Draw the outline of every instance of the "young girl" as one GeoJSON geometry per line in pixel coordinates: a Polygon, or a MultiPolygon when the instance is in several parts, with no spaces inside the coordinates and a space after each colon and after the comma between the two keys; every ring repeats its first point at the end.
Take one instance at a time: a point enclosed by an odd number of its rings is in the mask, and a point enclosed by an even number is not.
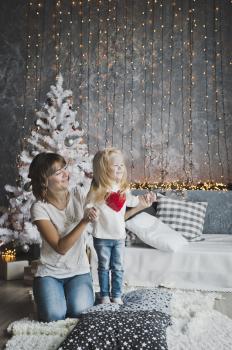
{"type": "Polygon", "coordinates": [[[126,235],[125,228],[125,220],[139,211],[150,206],[155,199],[153,195],[149,194],[145,196],[136,197],[131,195],[126,180],[127,176],[126,169],[121,151],[115,148],[108,148],[97,152],[93,160],[93,178],[90,190],[87,196],[87,206],[94,206],[98,212],[98,220],[93,223],[93,229],[94,245],[98,258],[98,271],[101,299],[101,303],[108,303],[112,302],[122,304],[123,262],[123,253],[125,245],[125,239],[126,235]],[[110,285],[109,270],[111,270],[111,294],[110,291],[110,285]],[[127,212],[125,207],[131,207],[127,212]]]}

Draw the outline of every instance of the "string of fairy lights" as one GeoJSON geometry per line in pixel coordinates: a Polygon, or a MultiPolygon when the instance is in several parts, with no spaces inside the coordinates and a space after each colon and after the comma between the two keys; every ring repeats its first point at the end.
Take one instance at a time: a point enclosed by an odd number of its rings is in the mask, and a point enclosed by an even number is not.
{"type": "Polygon", "coordinates": [[[183,178],[186,183],[195,184],[199,179],[201,171],[197,174],[195,164],[203,162],[208,172],[208,183],[214,183],[216,179],[225,182],[231,181],[230,154],[230,137],[227,126],[227,104],[225,104],[224,69],[226,52],[223,48],[223,21],[222,2],[212,0],[212,12],[208,11],[208,3],[204,2],[204,17],[199,17],[201,6],[198,0],[189,0],[188,5],[183,0],[167,3],[162,0],[148,0],[144,2],[119,2],[115,0],[72,0],[64,2],[57,0],[52,4],[44,0],[32,0],[27,2],[27,24],[25,39],[27,48],[25,61],[24,100],[20,107],[24,114],[22,129],[23,140],[26,140],[29,115],[39,109],[44,99],[41,93],[46,69],[46,50],[54,51],[54,64],[50,67],[56,77],[60,72],[68,77],[66,84],[72,87],[77,106],[79,123],[85,130],[90,154],[105,146],[119,146],[129,159],[129,172],[131,181],[141,178],[147,183],[154,183],[155,178],[161,183],[176,177],[183,178]],[[201,58],[204,78],[204,131],[206,148],[203,152],[204,160],[198,158],[194,152],[195,145],[198,141],[193,126],[198,101],[194,99],[196,89],[203,86],[198,80],[196,72],[197,66],[195,62],[201,58]],[[172,148],[178,145],[171,143],[171,131],[178,117],[181,122],[175,142],[180,144],[177,148],[182,149],[182,163],[176,173],[172,173],[173,161],[170,157],[172,148]],[[179,87],[177,95],[174,78],[179,73],[179,87]],[[198,51],[197,40],[202,40],[203,53],[198,51]],[[52,20],[52,30],[48,31],[48,15],[52,20]],[[215,118],[216,124],[212,132],[211,119],[215,118]],[[180,100],[177,111],[175,100],[178,95],[180,100]],[[199,37],[198,26],[202,28],[203,36],[199,37]],[[54,47],[46,45],[54,39],[54,47]],[[91,90],[93,80],[95,84],[95,91],[91,90]],[[215,105],[212,111],[210,98],[215,105]],[[161,141],[157,147],[157,137],[161,141]],[[167,19],[167,7],[170,11],[167,19]],[[212,22],[212,28],[207,25],[212,22]],[[210,30],[215,34],[210,36],[210,30]]]}
{"type": "Polygon", "coordinates": [[[109,146],[109,141],[108,137],[109,131],[109,115],[108,96],[108,92],[109,78],[110,80],[109,73],[109,18],[109,2],[110,4],[109,0],[107,3],[106,18],[106,28],[105,33],[106,37],[105,41],[106,49],[105,53],[106,63],[106,71],[105,88],[106,93],[105,94],[105,147],[109,146]]]}
{"type": "Polygon", "coordinates": [[[27,93],[28,80],[29,72],[29,61],[30,57],[29,50],[30,36],[29,32],[30,20],[30,5],[28,1],[27,5],[26,22],[27,24],[26,29],[27,27],[26,38],[26,52],[27,52],[25,60],[25,68],[24,87],[23,98],[23,102],[21,105],[21,106],[23,113],[24,116],[22,126],[22,134],[20,134],[20,137],[22,140],[25,139],[24,131],[25,127],[25,123],[27,119],[27,101],[26,103],[27,93]]]}
{"type": "MultiPolygon", "coordinates": [[[[33,65],[34,72],[31,76],[35,78],[33,80],[34,100],[34,110],[37,111],[39,107],[39,92],[41,89],[40,79],[41,65],[41,61],[40,57],[39,52],[41,52],[41,46],[42,44],[41,35],[40,20],[35,20],[37,21],[33,21],[34,29],[34,49],[32,48],[33,61],[32,65],[33,65]]],[[[40,18],[42,8],[42,4],[39,2],[35,4],[34,11],[34,16],[36,16],[36,18],[40,18]]]]}
{"type": "MultiPolygon", "coordinates": [[[[45,35],[45,21],[46,15],[45,17],[46,11],[46,1],[43,6],[41,12],[42,10],[41,32],[42,33],[38,32],[38,39],[40,39],[40,52],[38,49],[38,53],[37,53],[39,61],[40,66],[39,73],[39,89],[37,101],[38,101],[38,109],[39,107],[39,102],[41,101],[42,95],[41,97],[42,81],[42,68],[44,63],[43,61],[44,57],[44,53],[45,35]]],[[[41,3],[40,6],[41,8],[41,3]]]]}
{"type": "MultiPolygon", "coordinates": [[[[34,75],[35,79],[34,80],[34,86],[33,88],[35,92],[34,100],[34,104],[36,109],[38,108],[38,85],[39,81],[38,80],[39,60],[39,50],[40,40],[39,25],[39,21],[35,21],[34,23],[35,27],[35,31],[34,31],[36,38],[37,36],[37,41],[35,44],[35,49],[34,54],[35,60],[34,65],[33,67],[35,72],[34,75]]],[[[36,16],[39,16],[40,14],[40,10],[39,5],[38,8],[36,10],[36,16]]]]}
{"type": "Polygon", "coordinates": [[[150,41],[151,49],[151,80],[152,78],[151,85],[151,97],[150,106],[149,121],[150,125],[149,136],[149,144],[150,154],[149,152],[148,176],[150,179],[151,175],[151,170],[153,159],[153,115],[154,95],[154,84],[155,82],[154,77],[155,73],[154,68],[154,54],[155,56],[154,47],[154,43],[155,23],[155,3],[154,0],[151,4],[150,12],[152,17],[151,22],[151,43],[150,41]]]}
{"type": "Polygon", "coordinates": [[[228,137],[226,124],[225,109],[225,101],[224,86],[224,82],[223,63],[223,56],[224,58],[223,47],[222,28],[223,19],[222,16],[222,4],[219,9],[219,40],[216,45],[219,45],[220,63],[221,83],[221,101],[222,111],[223,127],[224,137],[223,139],[225,144],[226,160],[227,165],[226,163],[228,174],[229,179],[230,177],[230,173],[229,158],[229,154],[228,137]]]}
{"type": "Polygon", "coordinates": [[[193,80],[194,80],[193,73],[193,17],[195,9],[193,7],[192,1],[190,0],[189,5],[190,6],[189,11],[189,40],[188,44],[189,48],[189,92],[188,103],[189,111],[188,132],[188,146],[189,168],[189,177],[188,181],[193,183],[193,162],[192,155],[193,149],[192,128],[192,102],[193,104],[192,96],[192,92],[194,83],[193,80]]]}
{"type": "Polygon", "coordinates": [[[123,60],[123,74],[122,72],[123,78],[123,85],[122,90],[123,88],[122,95],[122,115],[121,134],[121,146],[123,150],[124,148],[125,128],[125,117],[126,97],[126,91],[127,71],[127,24],[128,20],[127,15],[127,0],[126,0],[124,4],[124,9],[125,13],[124,14],[124,25],[122,29],[122,40],[124,45],[123,60]]]}
{"type": "Polygon", "coordinates": [[[45,16],[43,16],[42,25],[42,32],[40,26],[40,21],[36,18],[40,18],[42,5],[40,2],[33,3],[32,1],[27,1],[26,20],[26,47],[25,68],[24,87],[23,98],[23,102],[21,106],[24,115],[23,119],[21,137],[22,148],[25,146],[27,138],[25,132],[29,117],[30,114],[37,112],[38,108],[39,100],[41,92],[42,58],[42,54],[38,54],[43,52],[43,42],[44,24],[45,16]]]}
{"type": "Polygon", "coordinates": [[[183,25],[184,19],[184,15],[182,10],[183,6],[183,1],[185,0],[181,0],[181,7],[179,7],[179,12],[181,13],[180,18],[180,41],[181,45],[180,54],[181,65],[180,63],[181,73],[181,86],[179,90],[181,94],[181,118],[182,122],[181,135],[182,146],[183,154],[183,165],[182,169],[184,174],[184,177],[187,178],[186,163],[187,162],[186,155],[186,151],[185,130],[185,120],[184,99],[184,23],[183,25]]]}
{"type": "Polygon", "coordinates": [[[91,3],[92,2],[88,1],[88,5],[87,12],[88,10],[87,27],[87,129],[87,141],[88,153],[90,150],[89,146],[90,142],[90,49],[92,33],[90,28],[91,22],[91,3]]]}
{"type": "Polygon", "coordinates": [[[79,112],[78,114],[80,122],[80,125],[83,126],[83,92],[82,88],[83,84],[83,68],[84,70],[83,63],[84,54],[83,35],[83,20],[84,22],[83,15],[83,3],[81,0],[79,3],[78,1],[79,9],[78,13],[79,15],[79,62],[79,66],[78,75],[79,75],[78,79],[79,85],[78,90],[78,104],[79,112]]]}
{"type": "Polygon", "coordinates": [[[73,16],[73,5],[71,1],[70,3],[69,10],[67,14],[69,17],[69,29],[67,33],[69,40],[69,51],[68,55],[69,59],[68,70],[68,86],[69,90],[71,88],[72,80],[72,76],[73,58],[74,54],[73,53],[73,16]]]}
{"type": "Polygon", "coordinates": [[[174,28],[175,8],[176,3],[172,3],[172,8],[171,21],[170,26],[171,24],[170,35],[170,46],[169,44],[170,52],[170,68],[168,68],[169,76],[169,85],[167,94],[168,96],[168,117],[167,130],[166,147],[165,168],[166,170],[168,167],[168,156],[170,137],[170,126],[172,114],[172,103],[173,105],[172,98],[172,93],[173,89],[172,89],[173,69],[173,62],[175,58],[174,55],[174,28]]]}
{"type": "Polygon", "coordinates": [[[165,145],[164,147],[165,139],[164,141],[165,136],[164,123],[164,115],[163,115],[165,110],[164,105],[164,50],[163,52],[164,46],[164,34],[163,13],[163,9],[164,9],[162,1],[161,1],[160,5],[161,11],[160,21],[161,25],[160,24],[161,30],[160,28],[161,34],[161,49],[160,47],[161,55],[160,61],[161,69],[161,91],[162,97],[161,95],[160,115],[160,119],[161,139],[161,162],[160,179],[163,183],[164,181],[165,175],[166,175],[164,167],[164,160],[165,154],[164,156],[165,149],[165,145]]]}
{"type": "Polygon", "coordinates": [[[132,2],[131,13],[131,63],[130,61],[131,67],[131,95],[130,102],[131,106],[130,123],[130,156],[131,160],[130,173],[130,179],[133,179],[134,161],[134,153],[133,148],[134,150],[134,144],[133,140],[135,128],[134,117],[134,69],[135,71],[134,64],[134,30],[135,32],[134,23],[134,2],[132,2]]]}
{"type": "Polygon", "coordinates": [[[146,179],[147,175],[147,165],[149,148],[148,147],[148,139],[147,135],[148,131],[148,123],[147,102],[147,74],[148,76],[147,67],[147,17],[148,11],[147,7],[149,3],[146,2],[144,11],[142,12],[143,16],[142,26],[143,28],[143,38],[142,49],[143,54],[142,57],[143,71],[144,69],[143,76],[143,89],[144,101],[143,105],[144,107],[143,111],[144,125],[144,155],[143,160],[144,158],[144,176],[146,179]]]}
{"type": "Polygon", "coordinates": [[[61,25],[62,17],[61,19],[62,13],[61,9],[60,11],[61,5],[61,1],[59,0],[56,3],[54,17],[54,29],[55,47],[55,54],[56,72],[56,76],[60,73],[60,69],[62,68],[60,60],[61,58],[61,25]]]}
{"type": "Polygon", "coordinates": [[[208,92],[208,45],[207,47],[208,32],[206,23],[208,22],[208,14],[207,3],[205,3],[204,16],[205,23],[203,24],[204,32],[204,46],[203,50],[204,54],[205,65],[204,69],[203,74],[205,77],[205,105],[204,109],[206,117],[205,123],[206,129],[207,146],[207,150],[205,154],[206,160],[205,164],[208,164],[209,180],[212,181],[211,157],[210,150],[210,145],[209,124],[209,113],[208,92]]]}
{"type": "Polygon", "coordinates": [[[218,162],[219,166],[221,169],[221,178],[223,181],[224,175],[224,168],[222,160],[220,142],[220,120],[221,118],[219,114],[219,96],[218,75],[218,66],[217,59],[219,55],[217,51],[217,42],[218,22],[218,12],[219,8],[216,5],[216,1],[214,0],[213,3],[213,22],[214,42],[214,63],[212,67],[213,74],[213,78],[215,85],[215,114],[217,125],[217,150],[216,155],[218,158],[218,162]]]}
{"type": "MultiPolygon", "coordinates": [[[[114,146],[114,141],[115,141],[114,137],[114,133],[116,122],[116,84],[117,60],[117,48],[116,50],[115,48],[113,58],[114,56],[113,65],[112,75],[113,81],[113,88],[112,97],[113,95],[112,104],[112,123],[111,142],[112,146],[114,146]]],[[[117,32],[118,34],[117,28],[118,18],[117,7],[118,5],[116,1],[114,7],[113,5],[114,14],[113,18],[114,24],[114,47],[116,47],[117,41],[117,32]]]]}
{"type": "Polygon", "coordinates": [[[96,85],[97,99],[97,111],[96,130],[97,130],[96,134],[96,138],[97,142],[96,143],[97,150],[101,149],[100,148],[100,142],[99,144],[100,136],[100,129],[99,131],[100,125],[100,7],[100,0],[97,9],[97,57],[96,61],[97,77],[96,85]]]}

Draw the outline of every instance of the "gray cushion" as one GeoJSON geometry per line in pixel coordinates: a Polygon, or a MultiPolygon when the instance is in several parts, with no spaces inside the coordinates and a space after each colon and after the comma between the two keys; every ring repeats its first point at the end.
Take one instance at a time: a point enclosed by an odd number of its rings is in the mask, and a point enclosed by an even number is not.
{"type": "Polygon", "coordinates": [[[205,221],[204,223],[203,234],[232,234],[232,191],[225,192],[219,191],[210,191],[195,190],[191,191],[187,191],[186,198],[189,201],[195,201],[199,202],[203,201],[208,202],[208,206],[206,212],[205,221]]]}

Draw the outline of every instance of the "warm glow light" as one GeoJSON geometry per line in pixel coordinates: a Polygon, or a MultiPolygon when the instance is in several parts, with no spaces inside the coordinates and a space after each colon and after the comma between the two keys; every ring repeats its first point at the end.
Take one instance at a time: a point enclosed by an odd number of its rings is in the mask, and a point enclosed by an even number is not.
{"type": "Polygon", "coordinates": [[[4,262],[11,262],[16,260],[16,251],[14,248],[13,250],[9,249],[5,249],[3,253],[2,251],[1,257],[4,262]]]}

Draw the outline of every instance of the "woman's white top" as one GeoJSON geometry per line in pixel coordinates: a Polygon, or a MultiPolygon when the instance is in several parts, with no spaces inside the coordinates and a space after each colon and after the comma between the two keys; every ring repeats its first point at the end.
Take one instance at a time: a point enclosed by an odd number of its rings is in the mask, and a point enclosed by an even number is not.
{"type": "MultiPolygon", "coordinates": [[[[87,273],[90,271],[88,259],[86,253],[86,232],[83,232],[80,237],[68,251],[65,255],[58,254],[42,237],[42,242],[40,262],[37,271],[36,276],[50,276],[58,278],[64,278],[87,273]]],[[[85,198],[83,193],[78,189],[76,188],[70,192],[70,196],[68,204],[64,210],[60,210],[53,205],[52,204],[40,201],[36,201],[31,208],[31,218],[32,222],[39,220],[48,220],[53,223],[61,237],[66,235],[79,223],[83,216],[83,206],[85,198]]]]}
{"type": "MultiPolygon", "coordinates": [[[[88,207],[95,206],[99,211],[99,215],[97,221],[93,223],[93,231],[92,233],[94,237],[104,239],[125,239],[126,235],[125,226],[125,217],[126,207],[135,207],[138,205],[139,201],[138,197],[131,194],[130,189],[125,192],[126,197],[126,201],[120,211],[115,211],[104,202],[99,204],[96,203],[92,204],[88,204],[88,207]]],[[[117,186],[111,189],[114,192],[118,191],[117,186]]]]}

